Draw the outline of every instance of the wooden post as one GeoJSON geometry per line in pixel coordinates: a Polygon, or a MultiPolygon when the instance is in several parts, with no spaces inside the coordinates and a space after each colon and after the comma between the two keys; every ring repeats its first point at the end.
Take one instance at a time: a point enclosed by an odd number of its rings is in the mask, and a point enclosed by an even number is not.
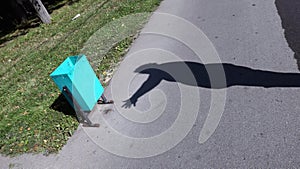
{"type": "Polygon", "coordinates": [[[46,9],[42,3],[41,0],[30,0],[30,1],[32,4],[37,13],[38,17],[42,20],[43,23],[50,24],[51,22],[51,17],[46,9]]]}

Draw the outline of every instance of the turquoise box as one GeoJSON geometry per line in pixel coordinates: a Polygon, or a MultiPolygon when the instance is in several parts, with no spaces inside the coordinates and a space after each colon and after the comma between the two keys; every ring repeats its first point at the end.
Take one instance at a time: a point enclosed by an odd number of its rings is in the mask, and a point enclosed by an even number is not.
{"type": "Polygon", "coordinates": [[[70,56],[50,74],[50,76],[65,96],[70,104],[75,108],[72,99],[67,96],[65,92],[63,92],[63,87],[66,86],[76,100],[83,111],[91,111],[104,91],[104,89],[101,84],[99,80],[94,72],[85,55],[78,56],[70,56]]]}

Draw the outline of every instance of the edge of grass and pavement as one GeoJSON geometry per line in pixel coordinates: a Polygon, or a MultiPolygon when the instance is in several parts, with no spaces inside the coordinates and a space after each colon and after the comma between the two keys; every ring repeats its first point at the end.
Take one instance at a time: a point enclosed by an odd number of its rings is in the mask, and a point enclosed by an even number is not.
{"type": "MultiPolygon", "coordinates": [[[[14,156],[26,153],[44,153],[45,155],[58,152],[66,143],[68,139],[72,136],[78,125],[75,115],[72,115],[72,110],[64,108],[63,110],[53,108],[53,104],[58,103],[62,106],[67,106],[65,100],[60,96],[60,92],[50,78],[49,75],[67,56],[78,55],[88,40],[95,32],[108,23],[114,20],[130,14],[145,12],[152,12],[157,8],[161,0],[81,0],[69,5],[67,4],[58,9],[54,10],[51,14],[52,20],[52,24],[42,24],[37,27],[26,30],[27,34],[15,37],[11,40],[1,44],[0,49],[0,76],[1,80],[0,91],[0,154],[6,156],[14,156]],[[73,21],[72,18],[80,13],[80,17],[73,21]]],[[[101,80],[107,83],[112,75],[114,70],[126,52],[141,27],[137,27],[137,30],[128,37],[111,46],[109,51],[101,57],[101,66],[97,68],[96,72],[101,75],[101,80]]],[[[15,36],[16,32],[6,35],[6,38],[11,39],[9,36],[15,36]]]]}

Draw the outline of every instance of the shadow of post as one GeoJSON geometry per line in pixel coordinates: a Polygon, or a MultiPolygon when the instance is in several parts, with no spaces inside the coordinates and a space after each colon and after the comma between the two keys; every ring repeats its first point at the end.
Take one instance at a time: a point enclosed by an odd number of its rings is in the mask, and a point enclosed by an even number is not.
{"type": "Polygon", "coordinates": [[[67,100],[63,94],[60,94],[58,98],[54,101],[50,107],[52,109],[56,111],[64,113],[66,115],[72,116],[77,118],[76,115],[76,113],[72,106],[69,104],[67,100]]]}

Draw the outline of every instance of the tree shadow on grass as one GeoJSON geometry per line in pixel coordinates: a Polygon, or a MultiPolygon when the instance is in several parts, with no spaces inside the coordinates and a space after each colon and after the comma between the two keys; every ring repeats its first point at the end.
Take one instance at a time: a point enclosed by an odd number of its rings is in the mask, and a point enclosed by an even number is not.
{"type": "MultiPolygon", "coordinates": [[[[35,13],[34,9],[30,3],[27,3],[30,1],[22,0],[16,0],[18,1],[10,0],[3,0],[5,1],[0,1],[0,47],[4,46],[5,42],[7,42],[19,36],[24,35],[28,33],[28,29],[38,27],[41,23],[41,22],[35,13]]],[[[74,3],[78,2],[80,0],[44,0],[42,1],[47,10],[50,14],[55,10],[60,8],[66,5],[71,5],[74,3]]]]}

